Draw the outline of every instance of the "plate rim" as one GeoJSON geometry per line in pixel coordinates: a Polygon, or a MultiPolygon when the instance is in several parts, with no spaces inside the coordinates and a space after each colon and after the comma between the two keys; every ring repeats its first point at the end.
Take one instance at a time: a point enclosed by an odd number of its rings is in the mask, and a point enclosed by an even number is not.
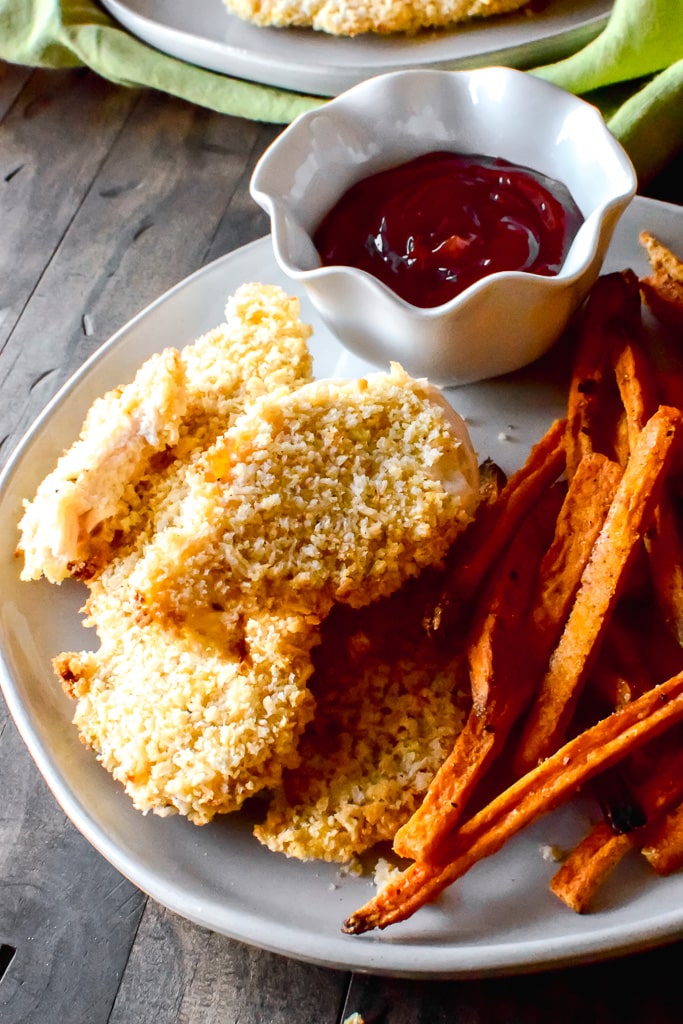
{"type": "MultiPolygon", "coordinates": [[[[337,62],[329,52],[329,42],[339,44],[340,39],[302,28],[259,27],[243,21],[226,11],[220,11],[227,28],[242,37],[239,46],[177,27],[171,18],[153,17],[141,9],[140,0],[100,0],[111,17],[144,42],[178,59],[228,76],[327,99],[374,75],[414,67],[426,67],[445,70],[469,69],[487,64],[503,63],[513,67],[529,67],[532,63],[545,64],[565,57],[587,44],[600,33],[607,23],[614,0],[581,0],[592,12],[570,15],[571,24],[563,24],[567,17],[558,6],[557,13],[538,12],[542,31],[527,38],[505,43],[506,22],[467,24],[466,29],[475,39],[486,38],[486,29],[495,28],[498,43],[480,44],[471,52],[457,52],[462,31],[444,29],[438,40],[453,38],[455,53],[440,53],[440,48],[426,43],[416,61],[406,40],[402,59],[360,62],[354,65],[337,62]],[[284,55],[251,44],[251,39],[265,32],[286,33],[284,55]],[[293,48],[291,41],[302,38],[301,33],[312,33],[304,38],[308,53],[306,61],[286,56],[293,48]],[[311,63],[311,54],[321,47],[320,61],[311,63]],[[424,55],[432,49],[438,51],[431,57],[424,55]]],[[[528,16],[525,9],[500,16],[516,30],[528,16]]],[[[396,37],[374,37],[372,47],[393,46],[396,37]]],[[[356,40],[344,37],[341,44],[353,48],[356,40]]]]}

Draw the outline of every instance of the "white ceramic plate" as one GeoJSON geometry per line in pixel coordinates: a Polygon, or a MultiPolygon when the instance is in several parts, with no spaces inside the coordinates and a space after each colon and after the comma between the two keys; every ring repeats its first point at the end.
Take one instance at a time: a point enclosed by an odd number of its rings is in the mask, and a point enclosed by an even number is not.
{"type": "Polygon", "coordinates": [[[412,38],[365,36],[338,39],[312,30],[260,28],[228,14],[221,0],[203,0],[199,3],[189,3],[185,0],[101,0],[108,12],[133,34],[154,47],[184,61],[231,76],[312,95],[332,96],[371,76],[408,67],[465,68],[503,63],[515,67],[536,66],[556,60],[586,45],[605,25],[614,0],[544,0],[533,14],[528,10],[458,26],[452,30],[426,32],[412,38]]]}
{"type": "MultiPolygon", "coordinates": [[[[57,588],[45,583],[20,583],[14,551],[22,498],[32,495],[62,449],[74,440],[87,407],[96,396],[131,377],[141,361],[162,343],[181,345],[221,321],[225,297],[246,280],[286,283],[276,266],[267,237],[216,261],[178,285],[128,324],[92,357],[47,408],[17,450],[0,481],[1,674],[7,703],[27,746],[59,803],[88,840],[131,881],[175,912],[203,926],[272,951],[329,966],[405,976],[450,977],[527,971],[590,960],[663,943],[683,929],[683,874],[656,880],[636,857],[625,861],[606,885],[595,912],[577,917],[547,891],[554,868],[540,853],[546,843],[567,847],[584,835],[592,805],[574,804],[540,821],[458,882],[435,905],[420,910],[411,920],[378,934],[353,937],[340,933],[341,921],[373,892],[370,879],[345,876],[333,865],[297,862],[269,852],[252,837],[246,812],[198,829],[183,819],[140,815],[78,739],[71,721],[72,707],[52,675],[49,658],[60,651],[86,648],[93,638],[81,625],[78,611],[85,591],[70,581],[57,588]]],[[[508,472],[518,466],[547,424],[565,408],[564,383],[553,379],[549,360],[524,373],[447,393],[468,419],[480,454],[496,458],[508,472]]],[[[636,239],[645,226],[670,245],[679,244],[683,233],[683,209],[636,198],[618,228],[605,269],[647,270],[636,239]]],[[[303,315],[313,323],[316,372],[320,375],[354,375],[367,368],[342,351],[303,299],[303,315]]]]}

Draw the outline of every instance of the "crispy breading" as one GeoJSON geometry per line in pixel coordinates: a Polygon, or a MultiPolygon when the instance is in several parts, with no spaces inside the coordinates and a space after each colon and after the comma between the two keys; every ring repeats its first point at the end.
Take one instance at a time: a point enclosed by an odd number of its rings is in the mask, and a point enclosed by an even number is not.
{"type": "Polygon", "coordinates": [[[181,351],[170,348],[147,359],[131,383],[115,389],[94,402],[86,418],[78,441],[61,457],[53,471],[42,481],[33,500],[25,503],[19,550],[25,560],[21,576],[26,581],[44,576],[56,584],[71,575],[87,579],[97,574],[115,553],[115,546],[128,542],[144,521],[151,503],[149,493],[166,464],[175,462],[180,473],[195,451],[204,449],[242,412],[246,403],[276,387],[295,387],[311,379],[312,362],[307,343],[311,328],[299,321],[299,303],[276,287],[243,285],[225,305],[226,322],[181,351]]]}
{"type": "Polygon", "coordinates": [[[96,652],[62,653],[53,663],[69,695],[77,701],[74,719],[82,741],[96,752],[98,760],[123,786],[138,810],[183,814],[196,824],[206,824],[216,814],[234,811],[261,789],[278,784],[283,768],[298,765],[297,745],[300,733],[313,714],[314,700],[306,685],[312,669],[309,651],[316,638],[306,623],[296,617],[268,616],[242,621],[232,633],[230,645],[212,645],[189,630],[177,631],[152,622],[140,625],[110,593],[102,592],[88,603],[92,624],[96,624],[103,643],[96,652]]]}
{"type": "Polygon", "coordinates": [[[125,496],[128,485],[139,478],[149,466],[155,454],[176,444],[187,403],[182,365],[178,352],[170,349],[149,358],[129,386],[111,391],[92,405],[84,423],[79,440],[60,459],[54,471],[42,481],[32,502],[27,503],[20,526],[21,536],[20,549],[25,559],[21,579],[29,580],[45,575],[51,582],[58,583],[73,573],[83,574],[83,567],[106,559],[117,521],[124,517],[130,505],[125,496]],[[111,525],[110,531],[101,529],[105,522],[111,525]]]}
{"type": "MultiPolygon", "coordinates": [[[[454,536],[470,520],[479,499],[477,463],[464,424],[436,390],[396,368],[358,381],[312,381],[307,327],[298,318],[298,303],[278,288],[247,284],[227,303],[225,324],[179,352],[171,348],[147,361],[131,384],[110,393],[90,410],[80,437],[38,489],[21,522],[24,578],[78,576],[88,585],[87,621],[100,639],[98,650],[62,653],[52,665],[76,705],[74,721],[82,739],[143,812],[182,813],[198,825],[238,808],[249,796],[278,786],[283,772],[299,766],[299,738],[314,714],[315,697],[308,685],[321,622],[337,600],[364,606],[442,558],[454,536]]],[[[455,728],[448,696],[439,683],[430,697],[426,661],[420,683],[404,687],[386,741],[406,716],[423,714],[422,722],[405,726],[418,736],[425,785],[455,728]]],[[[386,799],[408,800],[394,777],[386,799]]],[[[369,707],[358,682],[359,724],[369,707]]],[[[356,812],[369,818],[376,813],[367,801],[356,812]]]]}
{"type": "Polygon", "coordinates": [[[316,713],[300,740],[301,765],[285,772],[263,822],[254,829],[258,839],[272,850],[297,858],[346,862],[377,844],[391,841],[396,831],[416,809],[439,766],[447,756],[463,724],[469,697],[466,669],[461,656],[435,649],[421,625],[420,608],[424,607],[423,588],[411,582],[396,595],[359,610],[337,605],[322,626],[320,645],[313,651],[314,674],[309,684],[317,702],[316,713]]]}
{"type": "Polygon", "coordinates": [[[423,567],[441,560],[458,532],[470,521],[478,501],[478,469],[464,426],[454,427],[453,417],[431,387],[393,366],[391,371],[349,381],[318,381],[290,392],[275,392],[257,401],[193,467],[181,514],[169,529],[158,532],[133,572],[131,583],[149,613],[182,622],[196,606],[267,608],[323,618],[337,600],[359,607],[392,592],[423,567]]]}
{"type": "Polygon", "coordinates": [[[224,0],[228,11],[244,20],[263,26],[291,26],[310,27],[333,35],[354,36],[364,33],[388,34],[393,33],[413,34],[423,28],[439,28],[470,20],[504,14],[524,7],[530,0],[401,0],[400,4],[391,0],[286,0],[224,0]]]}

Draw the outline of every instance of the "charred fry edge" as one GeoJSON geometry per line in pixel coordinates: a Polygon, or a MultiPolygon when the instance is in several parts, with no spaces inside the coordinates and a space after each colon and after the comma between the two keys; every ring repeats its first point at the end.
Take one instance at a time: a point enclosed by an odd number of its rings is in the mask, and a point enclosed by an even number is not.
{"type": "Polygon", "coordinates": [[[496,852],[514,835],[541,815],[557,807],[590,778],[617,762],[646,741],[653,738],[683,719],[683,671],[635,701],[586,730],[516,782],[465,823],[460,828],[440,852],[440,861],[416,862],[386,886],[368,903],[350,916],[343,924],[343,931],[350,934],[360,934],[376,928],[381,929],[410,917],[416,910],[435,899],[442,891],[479,861],[496,852]]]}

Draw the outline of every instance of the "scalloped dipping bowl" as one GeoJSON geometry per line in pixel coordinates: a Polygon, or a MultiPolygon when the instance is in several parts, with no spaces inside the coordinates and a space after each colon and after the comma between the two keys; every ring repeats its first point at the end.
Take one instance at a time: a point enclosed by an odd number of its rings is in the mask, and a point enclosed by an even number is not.
{"type": "Polygon", "coordinates": [[[283,272],[302,286],[330,330],[351,352],[382,368],[395,359],[413,376],[425,376],[443,386],[463,384],[511,372],[536,360],[555,343],[599,274],[615,225],[635,193],[637,180],[629,158],[607,128],[599,111],[588,103],[528,73],[497,67],[471,71],[404,71],[373,78],[349,90],[319,109],[301,115],[265,150],[251,179],[251,196],[270,216],[274,255],[283,272]],[[435,149],[497,157],[541,173],[566,185],[584,217],[558,275],[548,277],[520,271],[495,273],[475,283],[444,304],[429,308],[413,306],[367,272],[346,266],[323,266],[311,238],[320,222],[354,182],[435,149]]]}

